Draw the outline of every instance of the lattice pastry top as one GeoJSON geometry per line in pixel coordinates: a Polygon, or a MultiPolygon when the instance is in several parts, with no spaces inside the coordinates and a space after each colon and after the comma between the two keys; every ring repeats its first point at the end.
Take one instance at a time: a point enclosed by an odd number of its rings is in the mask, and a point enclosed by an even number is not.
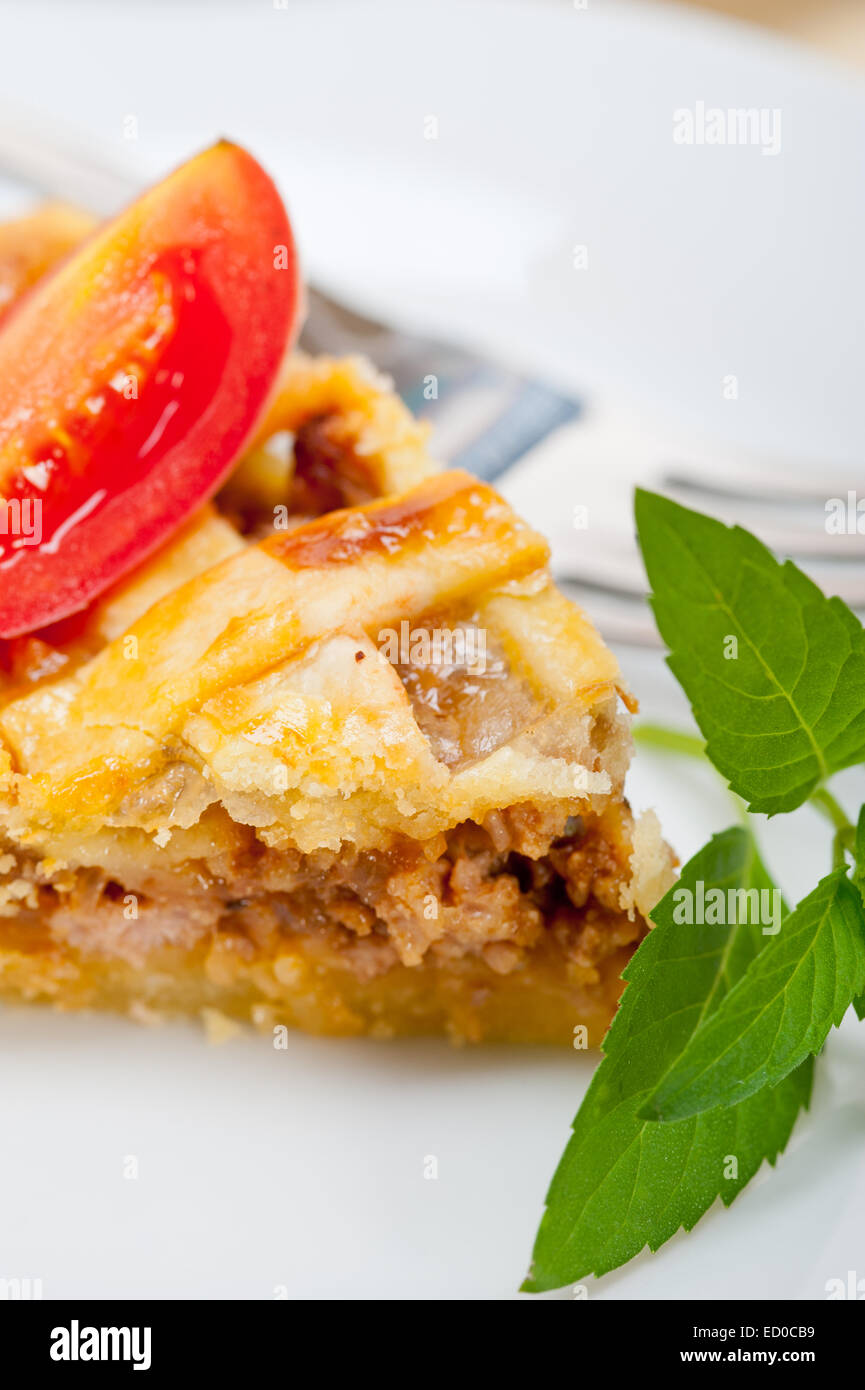
{"type": "Polygon", "coordinates": [[[622,685],[617,663],[582,612],[559,593],[547,575],[547,546],[493,490],[461,472],[438,472],[426,456],[424,433],[378,378],[360,364],[296,358],[291,363],[257,446],[232,483],[222,515],[209,506],[177,539],[90,614],[85,630],[14,687],[8,684],[0,724],[4,748],[0,824],[20,844],[56,847],[58,834],[91,835],[101,827],[126,827],[167,843],[174,829],[195,825],[209,805],[220,802],[233,820],[254,825],[265,842],[302,849],[385,846],[401,833],[425,841],[467,819],[479,822],[495,807],[619,794],[623,767],[604,757],[622,685]],[[243,535],[233,518],[240,489],[269,491],[267,441],[283,430],[291,433],[300,504],[374,499],[302,521],[292,514],[264,540],[260,524],[243,535]]]}

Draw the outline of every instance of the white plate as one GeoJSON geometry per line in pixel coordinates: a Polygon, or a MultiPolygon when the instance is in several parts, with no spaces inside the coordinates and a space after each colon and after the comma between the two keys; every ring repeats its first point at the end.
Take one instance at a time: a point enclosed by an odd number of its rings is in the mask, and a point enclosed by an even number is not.
{"type": "MultiPolygon", "coordinates": [[[[803,54],[752,32],[651,5],[295,3],[285,9],[204,4],[113,8],[80,3],[3,6],[4,94],[74,123],[154,173],[223,132],[245,141],[274,169],[289,197],[308,265],[324,281],[393,316],[498,347],[577,385],[635,398],[752,448],[846,460],[861,446],[860,354],[865,197],[859,173],[865,102],[853,82],[803,54]],[[672,110],[696,103],[782,108],[782,152],[673,146],[672,110]],[[589,246],[589,273],[570,268],[574,244],[589,246]],[[739,400],[723,400],[721,378],[739,375],[739,400]],[[439,139],[424,140],[425,117],[438,117],[439,139]],[[133,116],[139,139],[123,141],[133,116]]],[[[592,1066],[577,1054],[293,1039],[284,1053],[253,1036],[213,1049],[193,1027],[141,1030],[119,1021],[10,1008],[0,1013],[0,1105],[6,1120],[0,1158],[0,1277],[40,1277],[46,1296],[510,1298],[523,1276],[545,1189],[592,1066]],[[129,1155],[139,1162],[138,1180],[123,1177],[129,1155]],[[438,1159],[437,1180],[423,1177],[428,1156],[438,1159]]],[[[862,1038],[850,1027],[832,1038],[820,1066],[816,1102],[775,1174],[762,1175],[728,1212],[712,1212],[693,1233],[589,1287],[592,1297],[823,1297],[827,1279],[865,1274],[862,1038]]],[[[683,858],[730,819],[726,801],[709,772],[648,755],[637,760],[630,785],[636,806],[655,805],[683,858]]],[[[806,891],[826,867],[825,834],[809,811],[765,828],[766,853],[791,898],[806,891]]],[[[649,716],[682,719],[686,707],[658,658],[624,655],[649,716]]],[[[861,773],[839,782],[851,810],[865,795],[861,773]]]]}

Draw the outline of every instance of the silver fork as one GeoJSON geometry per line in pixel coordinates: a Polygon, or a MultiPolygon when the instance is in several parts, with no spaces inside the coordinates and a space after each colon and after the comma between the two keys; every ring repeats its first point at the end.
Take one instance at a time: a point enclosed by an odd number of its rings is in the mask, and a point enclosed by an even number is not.
{"type": "Polygon", "coordinates": [[[754,531],[778,556],[795,560],[828,594],[838,594],[865,620],[865,534],[858,531],[856,505],[861,502],[861,525],[865,533],[865,492],[863,470],[830,467],[798,469],[764,457],[726,450],[702,439],[685,436],[665,422],[630,415],[620,400],[613,409],[590,402],[576,426],[565,428],[513,467],[497,485],[528,519],[551,538],[556,575],[575,586],[575,593],[605,634],[614,639],[648,645],[659,642],[646,603],[646,579],[634,536],[633,492],[636,485],[658,491],[691,508],[754,531]],[[833,529],[839,511],[848,529],[833,529]]]}
{"type": "MultiPolygon", "coordinates": [[[[863,479],[822,467],[806,477],[779,463],[730,453],[643,421],[623,424],[621,410],[585,409],[573,398],[537,380],[457,346],[403,333],[352,309],[316,288],[310,288],[301,345],[313,352],[363,353],[390,376],[411,408],[432,420],[436,456],[492,481],[551,538],[555,574],[585,605],[605,636],[614,641],[660,645],[646,602],[646,581],[633,533],[632,498],[635,484],[663,492],[690,506],[754,530],[776,553],[798,560],[826,592],[837,593],[865,617],[865,533],[830,534],[825,503],[854,496],[863,479]]],[[[108,216],[136,196],[143,181],[112,164],[99,149],[67,131],[58,132],[27,113],[0,109],[0,169],[35,191],[108,216]]]]}

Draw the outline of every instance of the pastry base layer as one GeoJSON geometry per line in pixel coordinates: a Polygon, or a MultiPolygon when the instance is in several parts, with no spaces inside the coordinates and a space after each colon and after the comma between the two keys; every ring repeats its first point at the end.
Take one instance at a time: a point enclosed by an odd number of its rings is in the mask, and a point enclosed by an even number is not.
{"type": "Polygon", "coordinates": [[[68,948],[34,949],[32,928],[26,943],[8,922],[0,926],[0,999],[50,1003],[63,1010],[99,1009],[113,1011],[150,1024],[178,1015],[203,1015],[212,1028],[207,1011],[253,1025],[278,1041],[280,1028],[287,1026],[318,1035],[387,1037],[448,1034],[454,1041],[598,1045],[604,1035],[622,987],[620,976],[631,950],[623,946],[603,960],[591,985],[580,980],[586,971],[566,961],[552,942],[535,949],[525,967],[500,977],[476,957],[412,967],[397,965],[378,978],[361,981],[353,971],[308,958],[302,945],[280,955],[245,957],[218,942],[188,952],[168,947],[151,956],[144,970],[122,961],[88,959],[68,948]]]}

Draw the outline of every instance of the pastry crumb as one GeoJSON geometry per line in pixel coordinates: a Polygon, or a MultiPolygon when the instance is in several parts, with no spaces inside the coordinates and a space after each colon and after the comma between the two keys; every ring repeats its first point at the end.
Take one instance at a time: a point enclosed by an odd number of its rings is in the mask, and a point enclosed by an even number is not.
{"type": "Polygon", "coordinates": [[[203,1007],[200,1012],[208,1043],[215,1046],[221,1045],[233,1039],[242,1033],[242,1026],[236,1021],[230,1018],[218,1009],[210,1007],[203,1007]]]}

